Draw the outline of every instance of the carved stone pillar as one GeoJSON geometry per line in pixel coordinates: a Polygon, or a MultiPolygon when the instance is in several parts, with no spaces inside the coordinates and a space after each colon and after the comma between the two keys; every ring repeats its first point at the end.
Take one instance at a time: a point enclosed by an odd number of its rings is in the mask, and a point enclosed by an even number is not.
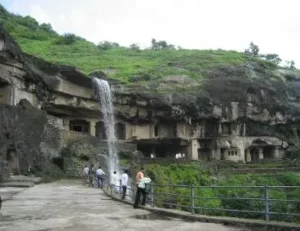
{"type": "Polygon", "coordinates": [[[251,161],[251,156],[250,149],[247,149],[245,150],[246,154],[245,152],[246,156],[246,162],[251,162],[252,160],[251,161]]]}
{"type": "Polygon", "coordinates": [[[263,148],[258,148],[259,158],[260,160],[264,159],[264,157],[263,148]]]}

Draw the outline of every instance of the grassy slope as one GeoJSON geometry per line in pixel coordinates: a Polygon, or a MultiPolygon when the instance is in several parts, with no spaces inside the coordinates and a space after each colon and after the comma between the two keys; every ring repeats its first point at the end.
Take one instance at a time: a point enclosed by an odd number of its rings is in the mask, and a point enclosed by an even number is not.
{"type": "Polygon", "coordinates": [[[82,39],[77,39],[72,45],[59,45],[55,42],[61,37],[53,31],[43,29],[33,18],[14,15],[7,12],[2,8],[2,14],[0,14],[0,21],[3,25],[17,41],[25,52],[43,58],[48,61],[64,64],[75,65],[86,73],[97,70],[115,69],[109,75],[113,78],[121,80],[123,82],[132,82],[135,75],[143,75],[147,74],[151,79],[159,78],[164,75],[183,74],[188,75],[189,77],[201,79],[203,76],[202,70],[206,69],[210,69],[221,64],[226,65],[243,64],[246,60],[244,54],[233,51],[215,50],[144,50],[138,51],[123,47],[115,48],[107,50],[102,50],[94,44],[82,39]]]}

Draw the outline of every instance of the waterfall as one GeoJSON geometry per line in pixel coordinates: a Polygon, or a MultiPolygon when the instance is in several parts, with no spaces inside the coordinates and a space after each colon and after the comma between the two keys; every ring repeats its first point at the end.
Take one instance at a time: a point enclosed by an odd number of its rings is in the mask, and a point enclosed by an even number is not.
{"type": "Polygon", "coordinates": [[[98,79],[99,78],[94,78],[92,79],[95,91],[100,105],[100,109],[102,113],[104,122],[106,137],[107,137],[108,153],[108,166],[109,172],[111,175],[113,171],[117,171],[118,174],[120,174],[119,169],[119,162],[117,150],[116,146],[115,123],[113,107],[112,100],[112,95],[110,87],[107,81],[98,79]]]}

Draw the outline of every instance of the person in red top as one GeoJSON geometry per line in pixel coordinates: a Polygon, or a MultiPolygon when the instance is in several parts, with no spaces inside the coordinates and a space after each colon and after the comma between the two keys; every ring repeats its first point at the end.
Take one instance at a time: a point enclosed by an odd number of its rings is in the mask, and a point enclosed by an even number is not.
{"type": "Polygon", "coordinates": [[[139,188],[139,184],[142,178],[144,178],[144,172],[143,174],[144,169],[142,166],[140,170],[137,174],[136,177],[136,183],[137,187],[136,190],[135,201],[133,206],[135,209],[138,208],[138,205],[140,201],[141,193],[143,197],[142,201],[142,205],[144,206],[145,205],[146,197],[146,193],[144,188],[139,188]]]}
{"type": "Polygon", "coordinates": [[[143,174],[144,169],[142,166],[140,170],[137,174],[136,177],[136,184],[138,185],[140,181],[144,176],[144,172],[143,174]]]}

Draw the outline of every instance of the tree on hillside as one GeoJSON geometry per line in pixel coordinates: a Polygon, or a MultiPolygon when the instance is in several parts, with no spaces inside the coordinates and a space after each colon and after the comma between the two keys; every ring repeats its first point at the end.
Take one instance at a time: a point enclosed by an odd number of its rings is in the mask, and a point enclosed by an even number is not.
{"type": "Polygon", "coordinates": [[[79,40],[86,40],[72,33],[67,33],[62,36],[58,36],[60,37],[55,41],[55,44],[62,45],[70,45],[74,43],[79,40]]]}
{"type": "Polygon", "coordinates": [[[119,47],[121,46],[117,43],[108,41],[102,41],[96,46],[101,50],[108,50],[114,48],[119,47]]]}
{"type": "Polygon", "coordinates": [[[286,61],[287,68],[291,69],[291,70],[295,69],[295,63],[292,59],[291,61],[287,60],[286,61]]]}
{"type": "Polygon", "coordinates": [[[266,60],[274,63],[277,65],[283,60],[279,57],[279,55],[277,54],[264,54],[266,55],[261,55],[259,56],[266,60]]]}
{"type": "Polygon", "coordinates": [[[163,40],[159,41],[155,41],[157,40],[153,38],[151,41],[151,49],[155,50],[168,49],[175,49],[175,46],[171,44],[169,44],[165,41],[163,40]]]}
{"type": "Polygon", "coordinates": [[[0,14],[6,15],[10,14],[9,13],[1,3],[0,5],[0,14]]]}
{"type": "Polygon", "coordinates": [[[259,50],[260,50],[258,46],[259,45],[256,45],[252,42],[251,41],[249,48],[245,50],[245,54],[256,57],[260,56],[259,55],[259,50]]]}
{"type": "Polygon", "coordinates": [[[52,24],[46,23],[42,23],[39,27],[40,30],[48,32],[52,34],[57,34],[53,29],[51,25],[52,24]]]}
{"type": "Polygon", "coordinates": [[[140,48],[138,44],[136,43],[130,45],[130,49],[137,51],[140,51],[140,48]]]}

